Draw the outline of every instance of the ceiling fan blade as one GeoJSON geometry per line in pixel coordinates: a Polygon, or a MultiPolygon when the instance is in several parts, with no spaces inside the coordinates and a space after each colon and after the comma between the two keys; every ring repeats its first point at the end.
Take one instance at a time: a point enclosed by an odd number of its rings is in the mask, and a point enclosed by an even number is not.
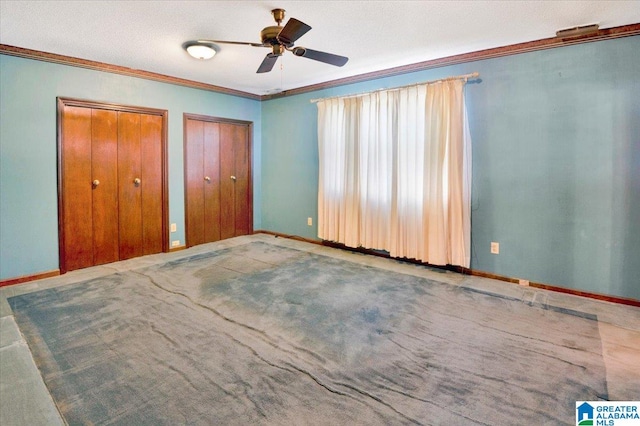
{"type": "Polygon", "coordinates": [[[270,54],[267,54],[257,71],[257,73],[263,73],[270,72],[275,64],[277,60],[280,55],[276,55],[272,53],[268,53],[270,54]]]}
{"type": "Polygon", "coordinates": [[[270,47],[270,45],[266,45],[266,46],[260,43],[243,42],[233,41],[211,40],[198,40],[199,43],[212,43],[217,44],[215,43],[226,44],[243,45],[247,45],[257,47],[270,47]]]}
{"type": "Polygon", "coordinates": [[[347,57],[337,55],[325,52],[309,49],[302,47],[295,47],[292,51],[294,55],[303,57],[318,61],[329,64],[341,67],[347,63],[348,59],[347,57]]]}
{"type": "Polygon", "coordinates": [[[278,41],[279,41],[288,47],[292,46],[294,42],[311,29],[312,27],[294,18],[290,18],[286,24],[283,28],[279,33],[277,37],[278,41]]]}

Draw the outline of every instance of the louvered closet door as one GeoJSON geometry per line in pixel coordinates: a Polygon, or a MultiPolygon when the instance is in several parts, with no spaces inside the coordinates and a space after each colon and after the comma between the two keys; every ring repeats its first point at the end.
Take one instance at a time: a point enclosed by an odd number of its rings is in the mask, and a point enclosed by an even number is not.
{"type": "Polygon", "coordinates": [[[163,211],[164,207],[163,186],[163,117],[159,115],[124,112],[108,109],[63,105],[60,112],[60,168],[61,268],[63,272],[163,251],[164,243],[163,211]]]}
{"type": "Polygon", "coordinates": [[[185,116],[185,173],[186,223],[187,245],[191,246],[252,233],[251,220],[250,153],[250,125],[225,122],[211,118],[203,119],[185,116]]]}

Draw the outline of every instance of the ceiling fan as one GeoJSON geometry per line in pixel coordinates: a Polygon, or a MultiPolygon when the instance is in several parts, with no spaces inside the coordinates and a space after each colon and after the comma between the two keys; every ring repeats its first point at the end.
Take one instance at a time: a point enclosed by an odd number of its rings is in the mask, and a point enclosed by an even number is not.
{"type": "Polygon", "coordinates": [[[291,51],[294,55],[307,58],[336,66],[344,66],[349,59],[346,57],[302,47],[294,47],[294,42],[311,29],[310,26],[294,18],[290,18],[283,28],[280,23],[284,20],[285,10],[281,9],[273,9],[271,12],[278,26],[269,26],[264,28],[261,32],[261,43],[214,40],[198,40],[198,43],[213,43],[243,45],[247,45],[257,47],[267,47],[272,49],[272,52],[267,54],[258,69],[256,73],[265,73],[271,71],[279,56],[283,54],[285,50],[291,51]]]}

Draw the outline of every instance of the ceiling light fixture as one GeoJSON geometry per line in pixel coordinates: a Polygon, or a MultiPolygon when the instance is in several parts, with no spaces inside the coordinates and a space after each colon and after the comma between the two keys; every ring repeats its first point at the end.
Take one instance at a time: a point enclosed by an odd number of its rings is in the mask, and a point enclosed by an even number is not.
{"type": "Polygon", "coordinates": [[[194,58],[202,60],[207,60],[213,58],[217,52],[218,48],[215,44],[197,41],[192,41],[184,44],[183,46],[188,53],[194,58]]]}

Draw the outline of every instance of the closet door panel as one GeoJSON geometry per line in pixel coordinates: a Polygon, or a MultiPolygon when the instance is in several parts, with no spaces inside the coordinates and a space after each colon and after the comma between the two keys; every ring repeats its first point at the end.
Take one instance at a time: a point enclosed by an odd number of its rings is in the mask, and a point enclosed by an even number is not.
{"type": "Polygon", "coordinates": [[[77,107],[65,106],[62,115],[62,137],[64,142],[62,146],[62,159],[61,166],[62,206],[64,217],[63,229],[64,235],[64,267],[67,271],[87,267],[93,265],[92,195],[91,160],[91,109],[77,107]]]}
{"type": "Polygon", "coordinates": [[[117,171],[117,153],[118,141],[117,112],[108,110],[94,109],[92,112],[90,145],[92,161],[91,161],[93,189],[92,211],[93,215],[93,248],[94,266],[119,260],[118,233],[118,201],[116,197],[118,180],[117,171]]]}
{"type": "Polygon", "coordinates": [[[140,186],[142,211],[142,247],[144,255],[158,253],[162,251],[163,232],[162,215],[163,200],[162,195],[162,154],[161,150],[162,132],[162,118],[158,116],[142,114],[140,120],[141,138],[140,142],[141,152],[141,182],[140,186]]]}
{"type": "Polygon", "coordinates": [[[199,116],[190,116],[185,113],[185,170],[187,225],[187,244],[191,246],[252,233],[251,204],[251,170],[250,123],[199,116]],[[202,166],[202,175],[198,176],[198,170],[202,166]],[[200,198],[200,188],[202,188],[202,198],[200,198]],[[198,226],[193,226],[197,219],[198,226]]]}
{"type": "Polygon", "coordinates": [[[118,201],[119,208],[119,252],[121,260],[142,256],[142,217],[141,184],[136,183],[136,179],[141,179],[140,114],[132,113],[118,112],[118,201]]]}
{"type": "Polygon", "coordinates": [[[84,100],[58,97],[58,145],[59,165],[58,184],[60,255],[60,270],[64,272],[163,251],[167,249],[166,180],[166,111],[148,108],[120,106],[84,100]]]}
{"type": "Polygon", "coordinates": [[[221,206],[220,229],[222,239],[230,238],[235,236],[235,179],[235,174],[234,143],[234,124],[220,123],[220,202],[221,206]]]}
{"type": "Polygon", "coordinates": [[[200,121],[188,119],[186,122],[185,141],[185,192],[187,204],[186,209],[186,237],[188,246],[192,246],[204,243],[204,196],[203,153],[204,123],[200,121]]]}
{"type": "Polygon", "coordinates": [[[205,178],[204,183],[204,236],[205,242],[213,242],[221,239],[220,230],[220,156],[219,133],[219,123],[204,122],[203,166],[205,178]]]}
{"type": "Polygon", "coordinates": [[[235,217],[235,230],[234,232],[236,236],[249,234],[251,230],[251,209],[249,180],[250,160],[248,126],[236,125],[234,128],[234,135],[233,139],[234,149],[235,171],[236,180],[234,181],[235,187],[235,197],[234,201],[235,217]]]}

